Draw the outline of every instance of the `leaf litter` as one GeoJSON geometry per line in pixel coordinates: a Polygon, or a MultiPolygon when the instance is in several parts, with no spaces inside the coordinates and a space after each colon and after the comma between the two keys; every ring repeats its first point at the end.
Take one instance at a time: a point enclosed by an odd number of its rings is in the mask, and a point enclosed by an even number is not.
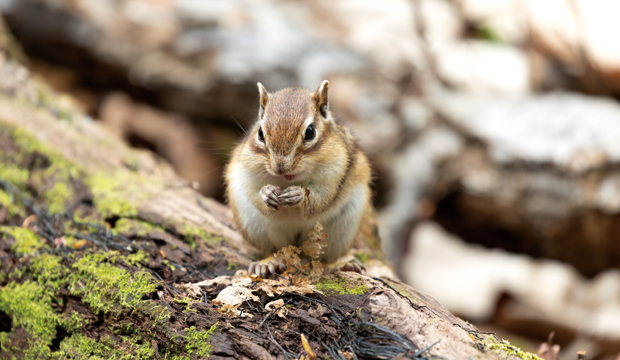
{"type": "Polygon", "coordinates": [[[367,358],[393,358],[397,356],[413,359],[437,358],[428,352],[436,343],[422,350],[409,339],[369,320],[368,315],[361,311],[343,311],[344,303],[331,304],[314,285],[323,274],[323,265],[318,259],[327,243],[321,224],[317,223],[301,247],[290,246],[282,249],[273,255],[287,266],[286,271],[274,279],[266,279],[245,270],[238,270],[234,276],[222,276],[192,284],[207,293],[214,293],[220,291],[212,303],[220,306],[218,312],[234,321],[237,327],[249,330],[274,344],[285,358],[290,359],[310,360],[320,357],[315,354],[316,349],[322,348],[322,352],[334,359],[343,360],[367,358]],[[258,326],[247,327],[239,323],[240,319],[253,317],[250,311],[264,317],[258,326]],[[291,350],[294,343],[286,340],[286,333],[301,340],[301,347],[291,350]],[[278,323],[279,327],[272,332],[271,324],[278,323]],[[275,298],[264,305],[266,297],[275,298]],[[302,251],[307,258],[300,258],[302,251]],[[285,341],[281,345],[276,339],[285,341]],[[300,321],[305,325],[299,327],[300,321]],[[283,324],[284,319],[289,320],[283,324]]]}
{"type": "MultiPolygon", "coordinates": [[[[234,276],[222,276],[192,284],[184,284],[184,289],[193,289],[192,294],[197,294],[195,288],[207,289],[222,285],[226,286],[212,302],[221,306],[220,312],[232,317],[245,315],[237,308],[246,301],[260,302],[260,298],[253,293],[259,294],[263,293],[270,297],[274,297],[287,293],[291,293],[299,295],[305,295],[313,293],[320,293],[313,284],[319,280],[323,273],[324,268],[322,263],[317,260],[327,245],[326,239],[328,235],[323,232],[323,226],[318,222],[308,235],[308,240],[304,241],[301,248],[292,245],[284,248],[274,254],[275,258],[283,262],[287,267],[286,271],[274,279],[263,279],[260,275],[251,274],[246,270],[238,270],[234,276]],[[299,257],[302,251],[311,261],[299,257]]],[[[285,316],[286,312],[285,308],[280,308],[277,314],[281,317],[285,316]]]]}

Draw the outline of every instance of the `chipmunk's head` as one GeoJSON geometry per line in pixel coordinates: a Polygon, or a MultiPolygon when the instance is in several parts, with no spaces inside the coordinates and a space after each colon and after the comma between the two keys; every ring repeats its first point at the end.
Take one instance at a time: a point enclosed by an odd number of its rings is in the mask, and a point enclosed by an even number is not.
{"type": "Polygon", "coordinates": [[[258,83],[260,97],[259,120],[250,135],[249,144],[253,152],[263,157],[266,171],[273,176],[281,176],[290,181],[297,179],[312,170],[312,155],[320,151],[325,141],[332,129],[333,120],[328,107],[328,90],[329,82],[325,79],[314,93],[307,90],[296,88],[287,88],[274,93],[268,93],[262,84],[258,83]]]}

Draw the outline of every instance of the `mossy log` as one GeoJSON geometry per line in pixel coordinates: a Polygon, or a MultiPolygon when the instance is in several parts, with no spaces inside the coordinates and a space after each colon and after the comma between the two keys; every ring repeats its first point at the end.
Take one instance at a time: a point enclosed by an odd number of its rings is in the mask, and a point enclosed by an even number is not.
{"type": "Polygon", "coordinates": [[[390,357],[466,359],[533,357],[453,316],[435,300],[394,279],[389,266],[384,263],[371,214],[366,219],[351,254],[364,262],[369,272],[365,275],[342,273],[323,277],[315,286],[321,291],[303,295],[288,292],[277,297],[285,301],[287,313],[277,317],[262,306],[275,299],[259,292],[260,302],[246,301],[240,307],[253,316],[230,317],[212,301],[225,287],[219,286],[196,293],[187,285],[244,269],[258,254],[244,245],[226,206],[198,194],[163,161],[150,153],[129,148],[93,120],[76,111],[69,100],[54,93],[33,78],[1,41],[0,46],[0,100],[0,358],[31,359],[227,359],[293,359],[313,353],[320,358],[359,358],[390,357]],[[302,344],[301,333],[308,337],[310,352],[302,344]]]}

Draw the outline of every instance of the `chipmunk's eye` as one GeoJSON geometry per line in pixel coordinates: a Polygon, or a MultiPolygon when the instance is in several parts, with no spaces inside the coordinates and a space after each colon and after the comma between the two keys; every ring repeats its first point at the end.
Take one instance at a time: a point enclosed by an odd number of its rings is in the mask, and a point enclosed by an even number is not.
{"type": "Polygon", "coordinates": [[[258,137],[261,142],[265,142],[264,135],[262,130],[262,126],[260,129],[259,127],[258,133],[258,137]]]}
{"type": "Polygon", "coordinates": [[[307,141],[309,141],[315,138],[316,134],[316,131],[314,125],[311,124],[306,128],[304,140],[307,141]]]}

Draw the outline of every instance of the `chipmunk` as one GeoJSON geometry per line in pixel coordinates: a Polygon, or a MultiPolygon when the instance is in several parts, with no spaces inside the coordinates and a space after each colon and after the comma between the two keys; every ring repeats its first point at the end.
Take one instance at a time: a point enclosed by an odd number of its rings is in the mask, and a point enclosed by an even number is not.
{"type": "MultiPolygon", "coordinates": [[[[370,188],[371,172],[368,159],[361,150],[349,130],[333,118],[329,110],[328,93],[329,82],[325,79],[315,92],[297,88],[287,88],[270,94],[261,83],[257,83],[260,97],[258,120],[248,133],[247,137],[236,147],[225,173],[228,201],[244,239],[266,255],[272,254],[289,245],[300,246],[317,222],[323,225],[328,244],[319,260],[333,271],[338,270],[361,271],[361,265],[352,263],[333,264],[341,257],[347,253],[359,228],[363,213],[370,204],[370,188]]],[[[285,266],[270,256],[263,260],[251,263],[248,271],[265,277],[285,270],[285,266]]]]}

